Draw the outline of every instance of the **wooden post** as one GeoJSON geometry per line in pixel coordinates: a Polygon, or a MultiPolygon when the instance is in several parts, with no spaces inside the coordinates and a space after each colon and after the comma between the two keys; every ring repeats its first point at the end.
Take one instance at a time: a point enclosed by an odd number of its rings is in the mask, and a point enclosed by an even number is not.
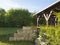
{"type": "Polygon", "coordinates": [[[37,17],[37,29],[39,26],[39,21],[38,23],[39,19],[39,17],[41,16],[37,17]]]}
{"type": "Polygon", "coordinates": [[[36,30],[37,37],[36,38],[40,37],[39,36],[40,29],[39,24],[39,17],[41,16],[38,16],[37,19],[37,32],[36,30]]]}
{"type": "Polygon", "coordinates": [[[43,14],[46,21],[46,25],[48,26],[48,21],[52,13],[52,12],[51,10],[49,14],[43,14]]]}
{"type": "Polygon", "coordinates": [[[55,28],[57,25],[58,17],[57,19],[55,16],[55,28]]]}
{"type": "Polygon", "coordinates": [[[48,21],[46,21],[46,25],[48,26],[48,21]]]}

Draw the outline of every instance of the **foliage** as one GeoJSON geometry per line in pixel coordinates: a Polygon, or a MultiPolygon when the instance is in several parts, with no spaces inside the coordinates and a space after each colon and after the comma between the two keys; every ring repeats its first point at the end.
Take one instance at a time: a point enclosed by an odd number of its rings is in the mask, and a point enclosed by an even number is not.
{"type": "Polygon", "coordinates": [[[32,17],[34,18],[32,19],[33,21],[33,25],[35,25],[36,27],[37,23],[37,19],[36,15],[32,17]]]}
{"type": "Polygon", "coordinates": [[[1,27],[4,26],[5,22],[4,24],[5,20],[5,13],[6,13],[4,9],[0,8],[0,25],[1,27]]]}
{"type": "Polygon", "coordinates": [[[8,26],[12,25],[10,26],[14,27],[13,26],[19,27],[22,26],[26,26],[30,24],[31,22],[31,15],[30,17],[31,13],[27,10],[23,9],[11,9],[5,14],[8,15],[8,20],[7,18],[8,22],[8,26]]]}
{"type": "Polygon", "coordinates": [[[60,26],[60,12],[54,12],[54,13],[58,19],[58,22],[60,26]]]}
{"type": "Polygon", "coordinates": [[[31,17],[32,13],[31,13],[26,9],[11,9],[6,12],[5,11],[4,9],[0,9],[0,25],[1,23],[0,27],[17,27],[28,26],[32,25],[32,15],[31,17]]]}
{"type": "MultiPolygon", "coordinates": [[[[58,26],[59,27],[48,26],[50,27],[44,26],[40,26],[40,35],[42,36],[43,33],[47,34],[48,36],[49,34],[49,38],[45,39],[48,41],[48,45],[60,45],[59,41],[60,43],[60,27],[58,26]]],[[[44,38],[43,39],[44,41],[44,38]]]]}

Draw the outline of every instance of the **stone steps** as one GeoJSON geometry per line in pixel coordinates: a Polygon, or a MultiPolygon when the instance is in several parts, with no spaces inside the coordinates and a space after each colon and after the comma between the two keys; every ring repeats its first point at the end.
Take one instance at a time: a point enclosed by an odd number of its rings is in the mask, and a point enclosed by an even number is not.
{"type": "Polygon", "coordinates": [[[23,29],[18,29],[16,33],[15,32],[13,37],[9,37],[9,39],[10,41],[15,40],[15,41],[18,40],[16,41],[23,40],[32,40],[33,37],[37,35],[35,35],[35,30],[32,29],[32,27],[23,27],[23,29]]]}

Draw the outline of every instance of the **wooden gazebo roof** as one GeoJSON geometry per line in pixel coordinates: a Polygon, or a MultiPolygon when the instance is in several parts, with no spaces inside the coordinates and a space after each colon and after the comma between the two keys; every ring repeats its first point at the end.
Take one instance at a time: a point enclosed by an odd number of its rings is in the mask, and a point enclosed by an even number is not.
{"type": "Polygon", "coordinates": [[[42,10],[37,12],[35,15],[42,15],[42,14],[47,12],[48,14],[51,10],[55,10],[56,7],[60,8],[60,1],[57,1],[55,2],[42,10]]]}

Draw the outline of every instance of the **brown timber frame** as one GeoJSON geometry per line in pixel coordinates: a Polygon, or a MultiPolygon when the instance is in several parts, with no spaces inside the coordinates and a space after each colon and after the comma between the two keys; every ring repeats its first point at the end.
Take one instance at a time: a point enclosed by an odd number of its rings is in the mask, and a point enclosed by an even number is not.
{"type": "Polygon", "coordinates": [[[53,24],[54,23],[55,28],[57,24],[57,20],[58,22],[56,15],[53,15],[53,12],[57,11],[56,10],[55,11],[56,7],[60,7],[60,1],[56,1],[56,2],[46,8],[41,11],[37,12],[35,15],[37,15],[37,27],[39,27],[39,22],[41,18],[45,18],[46,24],[48,26],[50,22],[51,24],[51,20],[53,24]]]}

